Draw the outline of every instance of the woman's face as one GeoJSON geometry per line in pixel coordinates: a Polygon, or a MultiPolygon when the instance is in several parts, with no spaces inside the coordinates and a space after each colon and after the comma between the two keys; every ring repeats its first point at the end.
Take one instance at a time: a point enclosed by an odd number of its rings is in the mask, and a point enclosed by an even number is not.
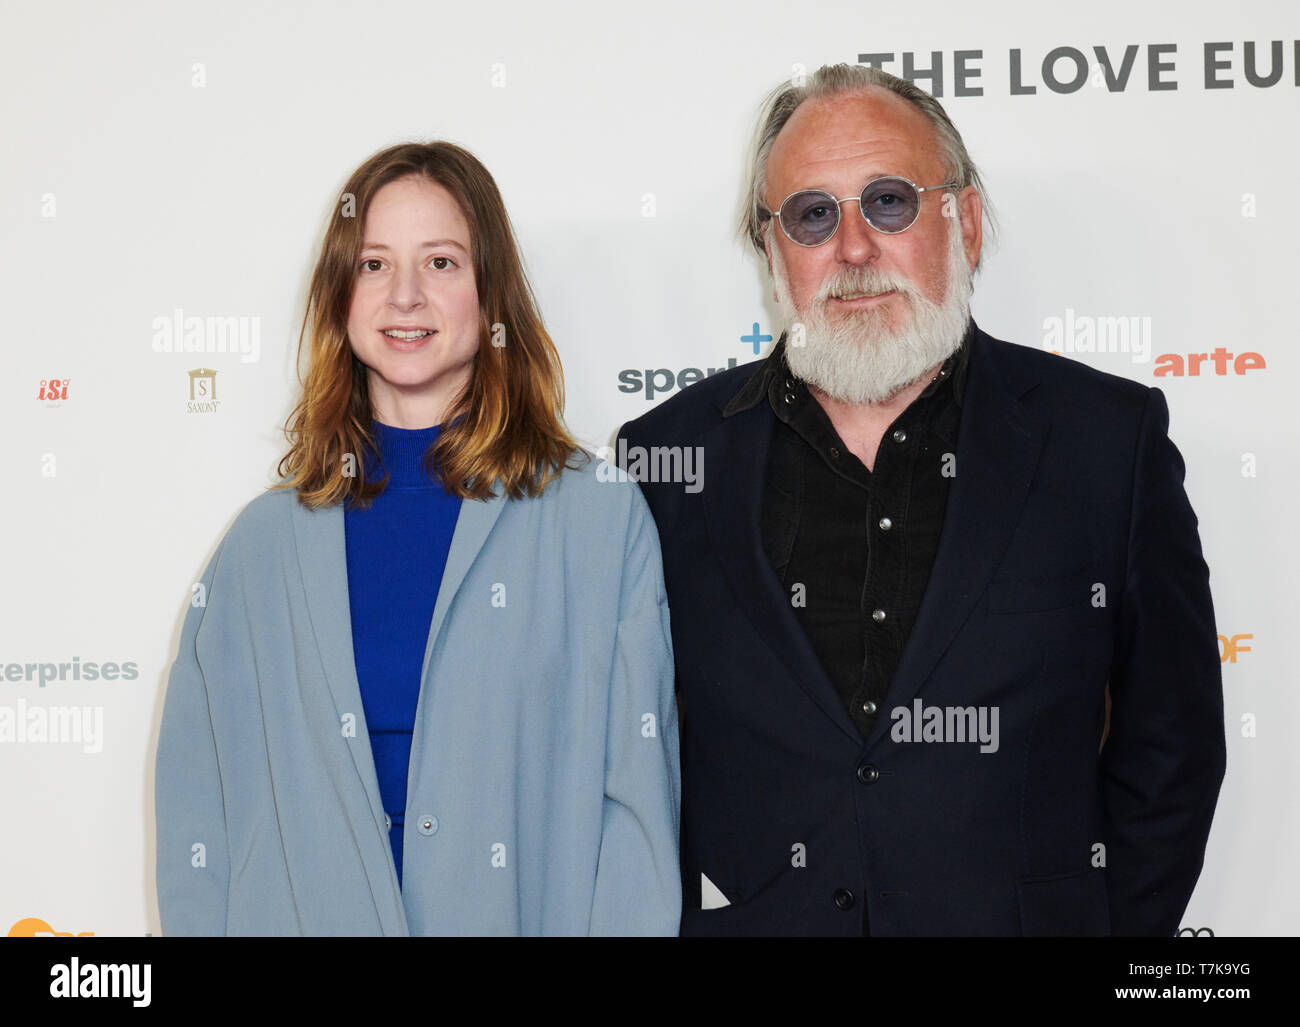
{"type": "Polygon", "coordinates": [[[467,222],[448,190],[418,175],[390,182],[375,193],[365,220],[363,240],[347,322],[347,334],[354,353],[368,369],[369,392],[377,420],[394,427],[421,428],[442,423],[445,411],[470,379],[473,359],[479,347],[480,313],[467,222]]]}

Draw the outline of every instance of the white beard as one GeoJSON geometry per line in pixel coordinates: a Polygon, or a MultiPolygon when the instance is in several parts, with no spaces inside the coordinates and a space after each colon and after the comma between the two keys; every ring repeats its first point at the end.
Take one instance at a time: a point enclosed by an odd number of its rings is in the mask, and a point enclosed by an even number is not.
{"type": "Polygon", "coordinates": [[[781,315],[793,336],[796,323],[804,327],[804,346],[794,345],[788,336],[784,353],[793,375],[839,401],[856,404],[879,404],[889,400],[956,351],[964,336],[970,316],[969,303],[973,288],[973,275],[967,263],[958,218],[950,218],[946,297],[937,305],[921,294],[909,279],[872,268],[846,268],[825,281],[805,311],[798,311],[791,300],[788,279],[777,245],[770,247],[781,315]],[[891,312],[879,309],[854,311],[832,322],[825,315],[830,295],[855,291],[877,293],[895,289],[909,310],[902,312],[905,322],[899,330],[890,325],[891,312]]]}

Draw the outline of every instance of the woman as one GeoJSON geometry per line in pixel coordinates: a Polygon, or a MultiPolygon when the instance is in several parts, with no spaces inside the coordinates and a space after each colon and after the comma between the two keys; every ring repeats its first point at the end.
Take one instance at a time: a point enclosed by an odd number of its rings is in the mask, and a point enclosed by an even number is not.
{"type": "Polygon", "coordinates": [[[166,694],[156,767],[157,881],[164,934],[677,934],[680,911],[678,848],[679,777],[672,652],[657,533],[639,489],[597,472],[563,426],[561,367],[526,280],[503,202],[489,173],[470,153],[446,143],[396,145],[371,157],[350,177],[321,247],[299,341],[309,338],[309,366],[278,485],[243,508],[209,563],[187,618],[166,694]]]}

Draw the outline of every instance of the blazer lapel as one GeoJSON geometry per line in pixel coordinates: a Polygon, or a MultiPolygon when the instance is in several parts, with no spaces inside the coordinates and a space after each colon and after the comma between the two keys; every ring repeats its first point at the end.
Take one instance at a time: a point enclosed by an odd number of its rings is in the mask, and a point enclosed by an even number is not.
{"type": "MultiPolygon", "coordinates": [[[[369,807],[369,822],[355,820],[356,806],[344,803],[355,838],[373,834],[376,825],[383,825],[385,818],[355,666],[347,575],[344,516],[342,504],[311,511],[295,500],[293,504],[293,529],[311,626],[320,655],[333,712],[335,731],[344,712],[356,715],[357,743],[346,746],[369,807]]],[[[374,904],[386,934],[404,935],[409,933],[386,837],[381,830],[377,836],[383,848],[363,844],[361,852],[374,904]]]]}
{"type": "Polygon", "coordinates": [[[500,481],[494,484],[492,498],[483,501],[468,499],[462,501],[437,596],[421,672],[421,683],[428,681],[429,663],[451,603],[496,523],[506,503],[500,481]]]}
{"type": "Polygon", "coordinates": [[[704,488],[707,523],[711,540],[740,607],[749,618],[755,630],[807,694],[856,744],[862,741],[835,688],[793,612],[791,597],[786,594],[764,551],[761,538],[760,517],[768,448],[775,418],[765,396],[756,406],[728,417],[708,433],[704,443],[714,485],[704,488]]]}
{"type": "MultiPolygon", "coordinates": [[[[934,564],[914,625],[885,698],[889,706],[907,705],[916,695],[985,590],[1013,535],[1032,483],[1048,425],[1031,414],[1018,398],[1033,388],[1036,380],[1017,376],[987,335],[976,329],[957,445],[955,472],[934,564]]],[[[869,741],[876,742],[889,731],[889,718],[881,716],[869,741]]]]}

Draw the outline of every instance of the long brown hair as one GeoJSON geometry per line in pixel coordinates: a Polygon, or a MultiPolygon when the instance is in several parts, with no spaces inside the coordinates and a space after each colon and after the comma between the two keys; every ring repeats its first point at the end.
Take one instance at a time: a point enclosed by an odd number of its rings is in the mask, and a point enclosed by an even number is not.
{"type": "Polygon", "coordinates": [[[346,330],[367,212],[375,194],[386,184],[408,176],[422,176],[448,190],[468,223],[480,312],[480,340],[468,385],[447,409],[442,432],[425,457],[425,468],[436,471],[446,491],[464,498],[487,500],[497,479],[510,499],[538,495],[582,451],[563,423],[564,385],[558,353],[543,325],[534,294],[524,272],[513,230],[496,184],[485,167],[469,152],[448,142],[403,143],[375,153],[350,175],[329,223],[311,281],[297,350],[302,394],[284,429],[292,447],[279,463],[280,488],[297,488],[301,504],[314,508],[349,500],[363,507],[383,491],[388,478],[365,481],[366,456],[376,454],[366,367],[353,353],[346,330]],[[304,340],[310,340],[306,380],[300,376],[304,340]]]}

